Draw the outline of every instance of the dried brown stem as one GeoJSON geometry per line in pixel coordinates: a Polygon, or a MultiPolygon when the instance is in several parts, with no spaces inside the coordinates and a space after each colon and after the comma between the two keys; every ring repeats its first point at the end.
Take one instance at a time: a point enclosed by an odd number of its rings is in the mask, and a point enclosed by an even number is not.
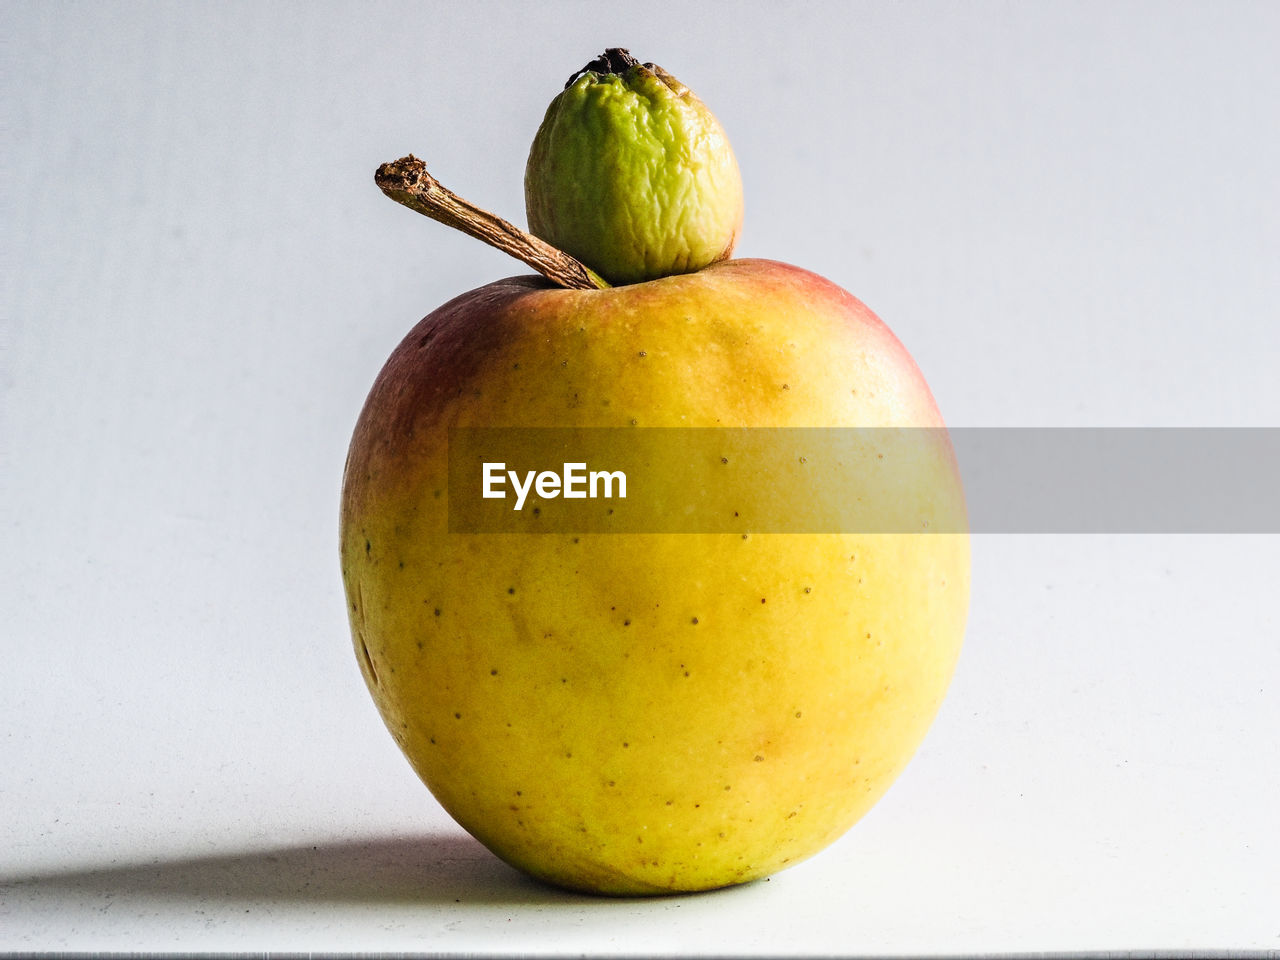
{"type": "Polygon", "coordinates": [[[482,241],[522,261],[560,286],[573,289],[600,289],[608,287],[608,283],[575,258],[504,220],[471,204],[444,187],[428,173],[424,162],[410,154],[396,161],[382,164],[375,173],[375,182],[388,197],[422,214],[482,241]]]}

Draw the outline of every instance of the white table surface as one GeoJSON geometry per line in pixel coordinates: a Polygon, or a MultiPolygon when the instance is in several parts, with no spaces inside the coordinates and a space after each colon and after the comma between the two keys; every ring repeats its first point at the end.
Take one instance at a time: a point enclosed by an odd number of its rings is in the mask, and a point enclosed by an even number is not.
{"type": "Polygon", "coordinates": [[[699,896],[607,901],[545,889],[501,864],[443,815],[395,749],[362,685],[348,638],[335,549],[339,477],[350,429],[373,376],[403,332],[447,297],[522,268],[381,198],[370,179],[377,163],[414,151],[461,194],[521,222],[523,156],[543,110],[566,76],[606,45],[623,44],[681,76],[716,110],[737,146],[749,202],[741,254],[799,262],[854,291],[892,326],[920,362],[950,423],[968,426],[1280,426],[1280,120],[1280,7],[1270,4],[649,4],[615,15],[593,5],[58,4],[9,2],[0,11],[7,43],[3,394],[4,664],[0,677],[0,950],[493,952],[511,954],[965,954],[1018,951],[1279,951],[1280,624],[1274,611],[1280,542],[1275,535],[977,535],[972,614],[955,684],[922,750],[882,802],[835,846],[766,882],[699,896]]]}

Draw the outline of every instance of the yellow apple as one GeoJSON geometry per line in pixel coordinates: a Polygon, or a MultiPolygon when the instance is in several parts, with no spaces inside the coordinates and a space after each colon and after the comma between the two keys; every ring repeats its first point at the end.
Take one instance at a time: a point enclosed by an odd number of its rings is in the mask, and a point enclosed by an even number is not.
{"type": "Polygon", "coordinates": [[[969,592],[969,547],[966,533],[450,533],[450,511],[464,501],[449,485],[449,430],[460,427],[606,427],[621,456],[631,431],[657,427],[923,427],[937,430],[938,454],[912,475],[910,495],[935,500],[953,529],[963,530],[963,495],[941,417],[919,369],[891,331],[854,297],[813,273],[769,260],[728,260],[685,274],[610,289],[562,289],[533,276],[500,281],[462,295],[423,319],[395,350],[372,389],[355,430],[346,467],[341,514],[341,556],[354,643],[366,682],[391,734],[444,809],[499,857],[537,877],[567,888],[621,895],[703,890],[760,878],[810,856],[845,832],[883,794],[917,748],[942,700],[962,642],[969,592]]]}

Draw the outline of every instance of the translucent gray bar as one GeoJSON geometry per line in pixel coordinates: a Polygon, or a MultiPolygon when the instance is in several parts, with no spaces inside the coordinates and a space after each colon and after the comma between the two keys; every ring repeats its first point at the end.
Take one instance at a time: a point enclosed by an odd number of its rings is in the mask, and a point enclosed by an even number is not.
{"type": "Polygon", "coordinates": [[[1280,428],[961,428],[950,432],[964,483],[971,527],[974,532],[1048,533],[1280,533],[1280,428]]]}
{"type": "Polygon", "coordinates": [[[1280,533],[1280,428],[961,428],[949,430],[898,428],[460,428],[449,431],[449,530],[458,533],[953,533],[1280,533]],[[585,463],[584,471],[625,471],[627,497],[570,499],[539,497],[533,487],[517,509],[513,482],[495,487],[512,495],[506,500],[482,496],[483,465],[500,463],[520,474],[585,463]],[[964,500],[953,471],[957,462],[964,500]]]}

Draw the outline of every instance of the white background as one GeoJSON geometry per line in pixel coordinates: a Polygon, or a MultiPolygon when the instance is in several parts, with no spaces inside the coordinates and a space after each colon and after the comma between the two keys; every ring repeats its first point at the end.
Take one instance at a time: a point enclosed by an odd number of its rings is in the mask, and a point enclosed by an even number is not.
{"type": "Polygon", "coordinates": [[[1280,67],[1280,6],[1268,3],[644,3],[615,14],[602,3],[5,3],[3,511],[4,656],[0,673],[0,947],[12,949],[382,949],[461,952],[948,953],[1009,950],[1280,949],[1280,828],[1270,807],[1280,783],[1280,633],[1273,607],[1280,550],[1276,536],[977,536],[968,643],[949,697],[921,753],[879,806],[833,848],[767,882],[697,897],[612,901],[560,894],[519,877],[459,831],[435,805],[382,728],[351,654],[336,556],[336,512],[345,445],[364,396],[384,358],[418,317],[455,294],[523,267],[385,200],[371,183],[376,164],[414,151],[462,195],[522,223],[522,164],[542,112],[569,74],[610,44],[662,64],[702,95],[731,134],[744,175],[748,216],[739,254],[797,262],[849,288],[887,320],[920,363],[950,424],[968,426],[1280,426],[1280,67]]]}

